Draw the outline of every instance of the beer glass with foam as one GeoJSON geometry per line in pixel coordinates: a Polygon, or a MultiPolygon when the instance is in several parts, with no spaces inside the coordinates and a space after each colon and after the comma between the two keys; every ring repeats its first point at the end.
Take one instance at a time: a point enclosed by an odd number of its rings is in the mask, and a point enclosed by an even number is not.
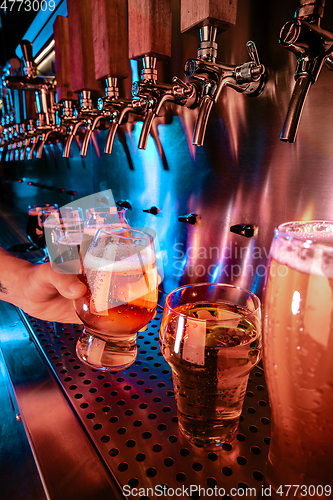
{"type": "Polygon", "coordinates": [[[136,338],[137,332],[149,322],[154,316],[157,304],[157,271],[153,240],[152,236],[144,232],[127,227],[117,227],[108,226],[99,229],[83,259],[83,273],[80,277],[87,287],[87,292],[85,296],[75,301],[75,309],[85,328],[77,344],[77,356],[87,364],[95,368],[105,370],[119,370],[127,368],[135,361],[137,354],[136,338]]]}
{"type": "Polygon", "coordinates": [[[302,499],[331,497],[333,450],[333,296],[333,222],[312,221],[284,223],[278,227],[272,244],[265,288],[264,309],[264,364],[271,408],[272,432],[265,479],[272,498],[291,498],[302,499]]]}
{"type": "Polygon", "coordinates": [[[203,283],[180,287],[167,296],[160,332],[160,343],[162,354],[171,367],[172,371],[179,426],[182,433],[193,443],[199,445],[218,445],[232,440],[237,430],[245,396],[249,374],[253,367],[259,362],[261,355],[261,332],[260,301],[252,292],[235,286],[216,283],[203,283]]]}

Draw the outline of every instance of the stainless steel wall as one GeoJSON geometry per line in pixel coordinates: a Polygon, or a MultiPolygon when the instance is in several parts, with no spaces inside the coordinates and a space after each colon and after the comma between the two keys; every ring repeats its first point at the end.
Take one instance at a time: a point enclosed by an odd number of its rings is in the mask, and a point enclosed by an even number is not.
{"type": "MultiPolygon", "coordinates": [[[[184,282],[213,281],[232,282],[261,294],[267,257],[275,225],[288,220],[307,219],[333,219],[332,183],[333,179],[333,121],[331,117],[333,106],[332,84],[333,74],[325,67],[310,91],[301,120],[296,144],[282,143],[279,138],[294,83],[296,57],[278,44],[280,29],[287,20],[293,17],[297,2],[284,0],[238,0],[237,26],[218,36],[218,61],[236,64],[249,60],[245,43],[251,38],[256,43],[261,61],[268,70],[268,81],[262,96],[251,99],[227,88],[223,91],[211,114],[203,148],[191,146],[197,111],[167,105],[162,116],[156,119],[153,137],[149,138],[146,151],[137,148],[142,122],[132,122],[123,126],[110,157],[103,153],[107,132],[96,132],[100,156],[90,144],[87,157],[82,160],[76,147],[72,146],[73,158],[63,159],[56,145],[46,146],[42,159],[1,165],[3,179],[25,178],[24,183],[10,182],[11,194],[22,211],[35,201],[66,203],[74,198],[56,191],[26,185],[31,180],[52,187],[76,191],[75,199],[108,188],[112,189],[115,199],[129,199],[132,205],[129,217],[133,226],[149,226],[157,231],[165,266],[164,290],[169,291],[184,282]],[[250,239],[231,233],[230,226],[236,224],[252,224],[259,227],[257,235],[250,239]],[[198,214],[201,219],[195,226],[177,221],[179,216],[190,212],[198,214]],[[141,211],[156,205],[162,212],[156,216],[141,211]]],[[[174,74],[182,78],[186,58],[196,57],[198,38],[179,34],[179,0],[174,0],[173,56],[169,63],[159,63],[159,80],[169,80],[174,74]]],[[[333,31],[333,2],[327,2],[321,27],[333,31]]]]}

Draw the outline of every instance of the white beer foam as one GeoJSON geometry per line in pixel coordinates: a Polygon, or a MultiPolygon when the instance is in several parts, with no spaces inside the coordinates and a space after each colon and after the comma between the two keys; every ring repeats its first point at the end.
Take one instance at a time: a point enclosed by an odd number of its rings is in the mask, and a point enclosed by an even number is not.
{"type": "Polygon", "coordinates": [[[311,224],[307,223],[306,226],[301,223],[293,224],[289,224],[284,227],[280,228],[280,233],[287,234],[287,239],[278,237],[274,242],[272,250],[272,257],[281,264],[285,265],[302,273],[328,277],[329,279],[333,279],[333,223],[324,223],[318,222],[311,224]]]}
{"type": "Polygon", "coordinates": [[[126,249],[126,245],[116,244],[109,245],[105,248],[103,257],[98,257],[91,252],[87,252],[84,258],[84,268],[92,271],[96,270],[113,272],[134,271],[141,270],[147,266],[154,264],[154,254],[151,248],[147,247],[140,251],[138,246],[137,248],[137,252],[130,255],[121,260],[115,260],[116,254],[119,254],[119,247],[124,245],[124,250],[126,249]]]}

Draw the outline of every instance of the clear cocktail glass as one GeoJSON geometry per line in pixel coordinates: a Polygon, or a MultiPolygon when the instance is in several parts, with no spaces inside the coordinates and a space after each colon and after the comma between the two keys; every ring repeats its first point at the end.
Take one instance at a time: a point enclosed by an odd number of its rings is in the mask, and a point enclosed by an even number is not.
{"type": "Polygon", "coordinates": [[[157,302],[157,271],[153,240],[152,236],[144,232],[127,227],[107,226],[99,229],[83,259],[83,274],[79,276],[88,288],[85,296],[75,301],[75,308],[78,315],[84,324],[84,330],[77,344],[77,356],[87,364],[95,368],[105,370],[121,370],[130,366],[135,360],[137,356],[137,347],[136,342],[137,332],[151,320],[155,313],[157,302]]]}
{"type": "Polygon", "coordinates": [[[160,331],[160,345],[164,357],[171,367],[180,429],[189,440],[198,445],[218,445],[232,440],[237,430],[250,371],[259,362],[261,354],[261,329],[260,302],[257,296],[249,291],[235,286],[216,283],[201,283],[178,288],[167,296],[160,331]]]}
{"type": "Polygon", "coordinates": [[[285,223],[277,227],[272,245],[265,287],[264,310],[264,354],[263,359],[271,409],[271,440],[265,478],[269,498],[292,498],[301,499],[331,497],[333,450],[333,296],[333,222],[310,221],[285,223]]]}

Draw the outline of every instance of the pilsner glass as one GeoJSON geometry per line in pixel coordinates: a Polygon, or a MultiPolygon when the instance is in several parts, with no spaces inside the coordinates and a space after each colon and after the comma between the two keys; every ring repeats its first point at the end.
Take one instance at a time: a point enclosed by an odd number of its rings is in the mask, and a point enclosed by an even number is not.
{"type": "Polygon", "coordinates": [[[260,301],[254,294],[247,290],[231,285],[202,283],[178,288],[167,296],[160,332],[160,343],[162,354],[171,367],[177,408],[179,426],[181,431],[189,440],[198,445],[218,445],[232,440],[237,430],[241,413],[250,371],[259,362],[261,354],[261,334],[260,301]]]}
{"type": "Polygon", "coordinates": [[[333,450],[333,288],[333,222],[311,221],[285,223],[278,227],[272,244],[265,288],[264,311],[264,364],[271,408],[272,427],[270,448],[266,469],[265,479],[268,498],[291,498],[302,499],[331,497],[333,450]]]}
{"type": "Polygon", "coordinates": [[[83,259],[83,275],[78,277],[87,285],[87,292],[84,297],[75,300],[75,309],[85,328],[77,344],[77,354],[80,359],[90,366],[104,370],[119,370],[127,368],[135,361],[137,354],[136,338],[137,332],[151,320],[154,315],[157,304],[157,272],[153,238],[147,233],[127,227],[117,227],[107,226],[99,229],[83,259]]]}

